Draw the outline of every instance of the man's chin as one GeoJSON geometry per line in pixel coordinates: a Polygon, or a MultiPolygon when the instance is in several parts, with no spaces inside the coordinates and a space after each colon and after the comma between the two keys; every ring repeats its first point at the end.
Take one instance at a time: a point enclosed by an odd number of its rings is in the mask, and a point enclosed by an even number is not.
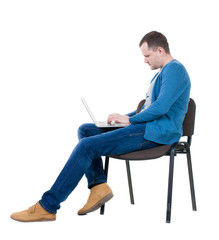
{"type": "Polygon", "coordinates": [[[150,65],[150,69],[152,70],[156,70],[160,68],[159,67],[153,66],[150,65]]]}

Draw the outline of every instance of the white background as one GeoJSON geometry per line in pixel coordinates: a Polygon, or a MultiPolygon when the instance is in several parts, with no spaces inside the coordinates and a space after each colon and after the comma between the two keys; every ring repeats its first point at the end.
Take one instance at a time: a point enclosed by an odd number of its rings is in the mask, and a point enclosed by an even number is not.
{"type": "Polygon", "coordinates": [[[218,6],[216,0],[186,0],[182,1],[170,0],[163,1],[95,0],[70,1],[28,0],[0,0],[0,162],[0,234],[2,239],[51,239],[55,237],[65,239],[117,239],[121,238],[148,239],[193,239],[199,236],[213,240],[219,238],[218,227],[219,202],[218,185],[219,180],[218,171],[219,167],[217,151],[218,129],[218,44],[219,40],[218,27],[218,6]],[[106,206],[105,216],[100,216],[99,211],[80,218],[76,213],[85,203],[89,194],[85,177],[81,181],[76,189],[63,204],[57,216],[57,221],[48,223],[18,223],[10,219],[10,213],[25,209],[40,199],[43,192],[49,189],[67,160],[77,141],[77,129],[83,122],[91,122],[89,117],[80,100],[81,95],[85,97],[96,117],[103,121],[112,112],[127,113],[135,109],[138,102],[143,99],[151,79],[156,72],[143,63],[143,58],[138,46],[140,40],[148,32],[154,30],[161,31],[168,39],[172,55],[184,64],[190,75],[192,83],[191,97],[195,99],[197,105],[196,126],[192,147],[192,156],[198,211],[193,213],[191,206],[186,160],[183,156],[178,156],[175,164],[172,215],[172,224],[165,224],[168,163],[167,157],[154,161],[131,163],[135,199],[136,205],[130,205],[124,161],[110,160],[109,183],[115,196],[106,206]]]}

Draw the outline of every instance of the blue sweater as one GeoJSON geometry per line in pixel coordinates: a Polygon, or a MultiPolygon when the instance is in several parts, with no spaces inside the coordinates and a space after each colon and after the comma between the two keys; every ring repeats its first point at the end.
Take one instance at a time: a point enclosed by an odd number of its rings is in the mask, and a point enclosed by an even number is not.
{"type": "Polygon", "coordinates": [[[144,138],[150,141],[162,144],[173,144],[174,142],[178,142],[182,134],[182,124],[186,114],[188,106],[191,85],[189,76],[184,66],[178,61],[174,59],[170,62],[164,66],[160,74],[156,80],[152,93],[151,104],[147,109],[141,112],[136,114],[136,111],[129,114],[129,120],[131,124],[146,123],[145,132],[144,138]]]}

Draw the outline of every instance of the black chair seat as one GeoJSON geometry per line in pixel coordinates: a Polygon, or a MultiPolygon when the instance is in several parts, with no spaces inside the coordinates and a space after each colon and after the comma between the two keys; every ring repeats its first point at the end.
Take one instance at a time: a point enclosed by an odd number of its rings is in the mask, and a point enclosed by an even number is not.
{"type": "Polygon", "coordinates": [[[136,151],[130,153],[118,155],[113,155],[108,157],[119,159],[126,160],[144,160],[155,159],[163,156],[167,154],[169,151],[171,147],[171,145],[163,145],[161,146],[149,149],[144,150],[136,151]]]}

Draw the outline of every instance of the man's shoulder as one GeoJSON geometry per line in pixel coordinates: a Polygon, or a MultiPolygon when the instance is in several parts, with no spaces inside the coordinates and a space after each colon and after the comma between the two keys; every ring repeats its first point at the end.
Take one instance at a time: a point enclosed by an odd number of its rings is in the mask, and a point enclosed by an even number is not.
{"type": "Polygon", "coordinates": [[[184,73],[186,72],[187,74],[187,71],[183,64],[177,60],[175,59],[174,59],[166,65],[164,67],[162,71],[163,73],[168,72],[179,72],[177,73],[181,72],[184,73]]]}
{"type": "Polygon", "coordinates": [[[168,82],[168,84],[175,84],[177,78],[178,83],[181,82],[185,83],[186,85],[190,83],[190,78],[188,73],[186,69],[183,64],[178,61],[178,60],[175,59],[171,61],[171,62],[164,66],[160,79],[161,83],[168,82]]]}
{"type": "Polygon", "coordinates": [[[169,62],[169,63],[165,65],[163,69],[176,68],[185,68],[183,64],[176,59],[173,59],[173,60],[169,62]]]}

